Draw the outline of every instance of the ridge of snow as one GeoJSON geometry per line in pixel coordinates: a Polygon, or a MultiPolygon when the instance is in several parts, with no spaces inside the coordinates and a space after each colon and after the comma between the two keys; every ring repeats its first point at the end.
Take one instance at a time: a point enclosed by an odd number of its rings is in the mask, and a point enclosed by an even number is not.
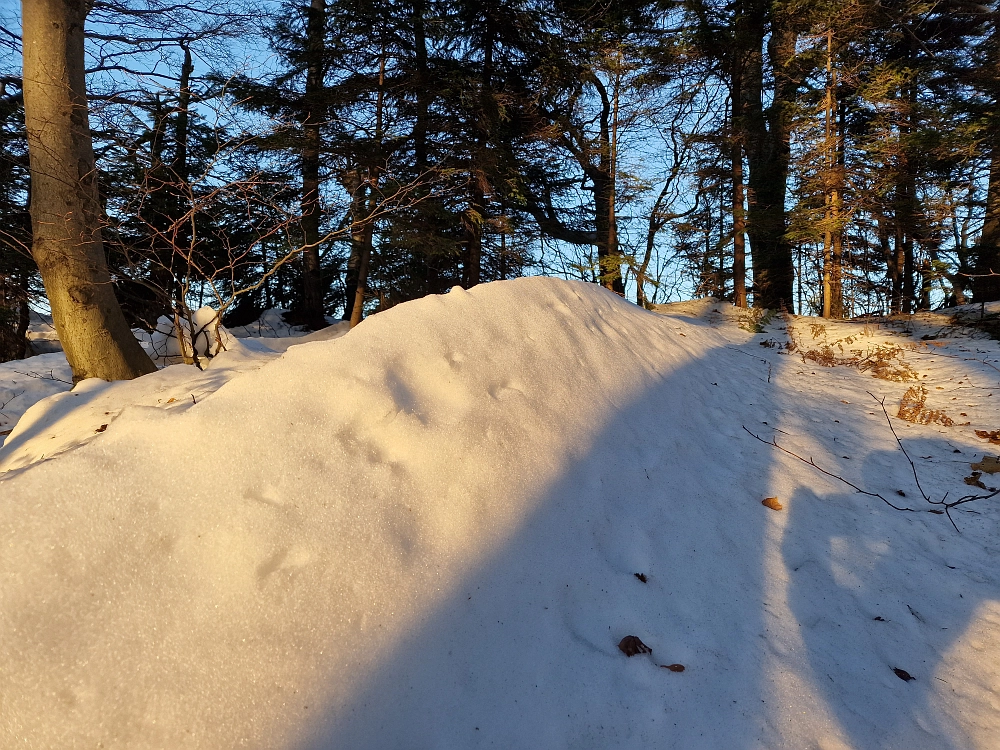
{"type": "MultiPolygon", "coordinates": [[[[739,314],[713,302],[649,314],[590,284],[536,278],[489,284],[399,305],[334,340],[305,342],[278,355],[246,344],[203,372],[171,367],[127,384],[81,384],[24,425],[66,444],[58,456],[0,474],[0,660],[0,745],[34,747],[470,748],[722,748],[989,748],[999,734],[1000,514],[988,501],[960,518],[961,536],[939,515],[896,512],[748,436],[744,426],[876,491],[919,506],[910,472],[868,390],[892,403],[908,388],[845,367],[825,368],[759,343],[786,336],[780,321],[758,336],[739,328],[739,314]],[[121,412],[98,434],[90,423],[113,393],[121,412]],[[616,646],[625,635],[638,636],[654,653],[627,659],[616,646]],[[211,383],[196,403],[164,400],[197,384],[211,383]],[[760,503],[777,495],[786,509],[776,513],[760,503]],[[917,679],[904,683],[892,669],[904,669],[917,679]],[[684,663],[683,674],[659,667],[684,663]]],[[[995,423],[996,344],[979,341],[905,351],[942,408],[968,410],[971,427],[895,423],[931,496],[960,491],[971,460],[985,451],[971,428],[995,423]]],[[[835,342],[860,328],[840,323],[824,328],[822,341],[835,342]]],[[[810,335],[804,319],[791,319],[800,340],[810,335]]]]}

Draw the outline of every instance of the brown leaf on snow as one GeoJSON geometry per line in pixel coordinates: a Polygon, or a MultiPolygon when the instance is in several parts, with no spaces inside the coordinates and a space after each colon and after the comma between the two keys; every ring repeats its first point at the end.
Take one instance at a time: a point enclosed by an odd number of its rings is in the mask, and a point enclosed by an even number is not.
{"type": "Polygon", "coordinates": [[[893,668],[893,672],[902,680],[908,682],[916,679],[906,671],[902,669],[898,668],[893,668]]]}
{"type": "Polygon", "coordinates": [[[990,474],[1000,473],[1000,458],[989,456],[985,456],[980,462],[970,464],[973,470],[990,474]]]}
{"type": "Polygon", "coordinates": [[[681,672],[685,671],[685,666],[680,664],[676,664],[664,665],[660,665],[661,667],[669,670],[673,672],[681,672]]]}
{"type": "Polygon", "coordinates": [[[109,424],[102,424],[101,426],[95,429],[95,432],[99,433],[103,432],[107,429],[108,425],[109,424]]]}
{"type": "Polygon", "coordinates": [[[769,497],[762,500],[762,505],[776,511],[780,511],[783,509],[783,505],[779,501],[777,497],[769,497]]]}
{"type": "Polygon", "coordinates": [[[975,434],[979,437],[987,440],[991,443],[1000,444],[1000,430],[989,431],[979,430],[975,430],[975,434]]]}
{"type": "Polygon", "coordinates": [[[968,485],[977,487],[985,490],[986,486],[980,480],[981,475],[982,475],[980,471],[974,471],[970,477],[965,477],[963,481],[968,485]]]}
{"type": "Polygon", "coordinates": [[[642,573],[634,573],[634,576],[640,581],[646,584],[648,580],[646,575],[642,573]]]}
{"type": "Polygon", "coordinates": [[[618,648],[628,657],[640,654],[652,654],[652,649],[647,646],[637,637],[632,635],[628,635],[623,638],[618,645],[618,648]]]}

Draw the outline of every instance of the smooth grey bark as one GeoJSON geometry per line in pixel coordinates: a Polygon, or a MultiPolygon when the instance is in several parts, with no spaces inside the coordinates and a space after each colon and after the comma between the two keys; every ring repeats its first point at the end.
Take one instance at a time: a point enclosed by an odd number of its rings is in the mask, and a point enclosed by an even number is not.
{"type": "Polygon", "coordinates": [[[22,0],[24,106],[32,185],[31,212],[33,232],[32,254],[39,267],[53,315],[54,323],[76,381],[93,377],[109,380],[130,379],[157,369],[132,335],[113,291],[101,237],[102,213],[97,190],[97,175],[89,125],[84,68],[84,23],[91,4],[82,0],[22,0]]]}

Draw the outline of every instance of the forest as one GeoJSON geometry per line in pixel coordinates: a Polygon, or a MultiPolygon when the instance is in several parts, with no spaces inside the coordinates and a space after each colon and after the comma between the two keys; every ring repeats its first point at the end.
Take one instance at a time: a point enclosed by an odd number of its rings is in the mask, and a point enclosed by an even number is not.
{"type": "Polygon", "coordinates": [[[263,0],[46,0],[0,10],[0,362],[31,354],[25,334],[31,309],[74,321],[80,312],[59,314],[51,233],[44,215],[67,189],[91,196],[75,214],[91,221],[85,244],[109,281],[128,328],[151,330],[164,315],[182,328],[204,304],[214,307],[227,325],[246,325],[268,309],[283,308],[287,322],[318,330],[335,317],[357,324],[362,317],[426,295],[524,275],[551,275],[597,283],[642,306],[707,295],[746,306],[835,318],[895,314],[1000,299],[1000,50],[995,7],[961,0],[676,0],[318,0],[286,2],[263,0]],[[25,73],[30,50],[51,47],[28,26],[58,13],[80,39],[74,111],[74,148],[92,144],[92,168],[48,144],[58,126],[31,114],[32,89],[44,87],[25,73]]]}
{"type": "Polygon", "coordinates": [[[0,748],[339,750],[343,748],[725,750],[997,750],[1000,730],[1000,37],[997,5],[942,0],[0,0],[0,748]]]}

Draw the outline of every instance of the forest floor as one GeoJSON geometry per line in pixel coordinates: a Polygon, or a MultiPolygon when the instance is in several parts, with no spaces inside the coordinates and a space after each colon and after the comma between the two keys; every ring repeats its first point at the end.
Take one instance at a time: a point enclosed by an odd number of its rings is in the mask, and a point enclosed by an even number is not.
{"type": "Polygon", "coordinates": [[[590,284],[535,278],[488,284],[400,305],[348,332],[341,325],[302,339],[264,337],[249,329],[204,371],[180,364],[125,384],[85,381],[72,390],[66,361],[58,351],[0,366],[0,534],[0,746],[35,748],[713,748],[740,749],[996,748],[1000,723],[1000,495],[951,505],[1000,485],[1000,343],[954,323],[953,312],[854,322],[758,315],[707,299],[644,311],[590,284]]]}

